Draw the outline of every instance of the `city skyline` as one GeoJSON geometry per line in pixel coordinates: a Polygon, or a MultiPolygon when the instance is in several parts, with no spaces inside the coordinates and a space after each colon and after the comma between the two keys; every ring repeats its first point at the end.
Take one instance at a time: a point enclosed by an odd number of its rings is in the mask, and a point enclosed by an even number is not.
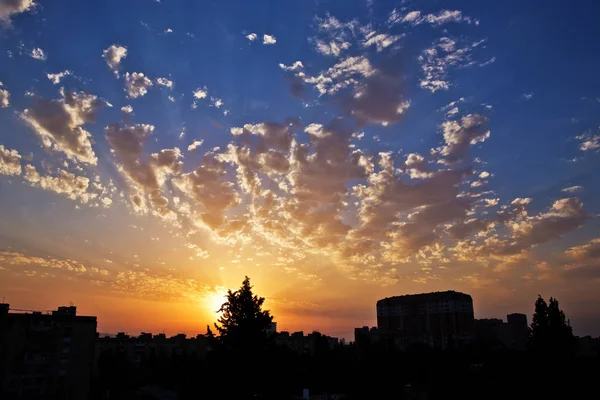
{"type": "Polygon", "coordinates": [[[439,2],[358,0],[346,2],[324,1],[204,2],[161,0],[104,1],[99,5],[69,0],[58,4],[43,0],[0,1],[0,296],[19,309],[49,309],[72,302],[83,315],[97,315],[99,332],[137,331],[201,334],[212,323],[228,289],[236,290],[246,274],[282,329],[350,338],[355,327],[376,324],[375,301],[402,294],[454,290],[472,295],[476,318],[501,317],[513,312],[531,316],[537,295],[559,299],[577,334],[599,336],[600,230],[600,186],[596,177],[600,164],[600,93],[598,48],[600,3],[580,0],[572,8],[553,0],[541,8],[515,1],[491,5],[471,0],[439,2]]]}

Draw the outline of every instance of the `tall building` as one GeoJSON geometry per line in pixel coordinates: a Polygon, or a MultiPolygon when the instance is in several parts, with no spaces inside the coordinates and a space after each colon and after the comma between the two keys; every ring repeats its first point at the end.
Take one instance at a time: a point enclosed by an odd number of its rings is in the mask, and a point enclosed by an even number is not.
{"type": "Polygon", "coordinates": [[[414,343],[423,343],[435,347],[445,348],[454,346],[463,341],[469,340],[473,337],[474,321],[473,301],[470,295],[454,291],[439,292],[398,296],[382,299],[377,302],[377,328],[381,333],[394,336],[396,344],[401,347],[405,347],[414,343]]]}
{"type": "Polygon", "coordinates": [[[9,304],[0,304],[0,398],[75,400],[88,399],[92,372],[97,321],[95,316],[76,316],[76,306],[63,306],[52,312],[22,312],[10,309],[9,304]]]}

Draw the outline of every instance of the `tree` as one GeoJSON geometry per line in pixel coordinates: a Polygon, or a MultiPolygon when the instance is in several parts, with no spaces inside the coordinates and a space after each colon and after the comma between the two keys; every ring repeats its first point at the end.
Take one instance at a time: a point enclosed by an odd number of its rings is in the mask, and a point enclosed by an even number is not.
{"type": "Polygon", "coordinates": [[[246,276],[239,290],[233,292],[229,290],[227,296],[227,301],[223,304],[219,310],[222,314],[215,326],[219,334],[219,340],[223,345],[227,349],[240,352],[256,351],[264,348],[268,342],[267,330],[272,322],[273,318],[268,310],[261,310],[265,299],[253,294],[250,279],[246,276]]]}
{"type": "Polygon", "coordinates": [[[560,309],[558,300],[551,297],[548,305],[539,294],[535,304],[535,310],[529,333],[531,347],[535,350],[547,353],[563,353],[572,351],[574,342],[574,338],[569,320],[567,320],[564,312],[560,309]]]}

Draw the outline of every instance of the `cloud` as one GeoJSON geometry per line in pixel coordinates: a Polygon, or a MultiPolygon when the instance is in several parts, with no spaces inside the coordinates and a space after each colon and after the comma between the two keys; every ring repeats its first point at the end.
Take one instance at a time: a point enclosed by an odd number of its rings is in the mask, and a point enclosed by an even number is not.
{"type": "Polygon", "coordinates": [[[318,52],[325,55],[338,57],[344,51],[351,47],[350,40],[354,39],[359,29],[359,25],[357,21],[352,21],[344,23],[330,15],[322,18],[318,17],[315,18],[317,29],[318,37],[309,39],[315,46],[318,52]]]}
{"type": "Polygon", "coordinates": [[[302,71],[297,72],[296,76],[300,78],[305,83],[313,85],[316,90],[322,95],[328,94],[331,95],[336,93],[341,89],[351,86],[355,86],[358,82],[357,78],[363,77],[368,77],[374,74],[376,70],[371,64],[368,58],[364,56],[357,56],[355,57],[347,57],[326,70],[321,72],[318,76],[308,76],[302,71]]]}
{"type": "Polygon", "coordinates": [[[148,78],[142,73],[133,72],[132,74],[128,73],[125,74],[125,89],[128,98],[135,98],[144,96],[153,85],[152,81],[148,78]]]}
{"type": "Polygon", "coordinates": [[[402,35],[379,34],[374,31],[369,31],[365,36],[363,43],[363,47],[369,47],[374,45],[379,53],[384,49],[390,46],[396,42],[401,39],[402,35]]]}
{"type": "Polygon", "coordinates": [[[53,149],[64,153],[71,159],[94,165],[98,162],[91,145],[91,134],[81,127],[85,124],[95,122],[97,112],[105,104],[97,96],[80,92],[66,92],[61,89],[62,98],[51,100],[34,97],[31,108],[25,110],[20,117],[29,124],[42,140],[44,147],[53,149]]]}
{"type": "Polygon", "coordinates": [[[69,70],[64,70],[64,71],[54,74],[47,74],[47,78],[55,85],[59,84],[62,79],[67,76],[72,75],[72,72],[69,70]]]}
{"type": "Polygon", "coordinates": [[[88,190],[90,182],[89,178],[82,176],[78,176],[62,169],[58,169],[58,173],[55,177],[48,175],[41,176],[32,165],[27,164],[25,168],[24,179],[35,185],[39,185],[42,189],[65,195],[72,200],[77,200],[86,203],[97,198],[99,194],[90,192],[88,190]]]}
{"type": "Polygon", "coordinates": [[[264,34],[263,37],[263,44],[266,45],[274,45],[276,42],[276,40],[275,36],[267,34],[264,34]]]}
{"type": "Polygon", "coordinates": [[[385,126],[399,122],[404,116],[410,106],[411,102],[404,97],[403,82],[403,77],[394,71],[384,69],[380,69],[371,73],[362,81],[356,84],[352,94],[346,94],[341,97],[341,103],[350,115],[355,119],[359,126],[364,126],[370,124],[379,124],[385,126]]]}
{"type": "Polygon", "coordinates": [[[194,98],[199,99],[203,99],[207,97],[207,90],[206,85],[205,87],[196,89],[193,93],[194,98]]]}
{"type": "Polygon", "coordinates": [[[245,36],[249,41],[253,41],[257,39],[257,37],[258,37],[256,33],[251,33],[245,36]]]}
{"type": "Polygon", "coordinates": [[[134,110],[132,106],[131,105],[127,105],[122,107],[121,106],[121,111],[126,114],[130,114],[133,113],[134,110]]]}
{"type": "Polygon", "coordinates": [[[304,67],[303,63],[300,61],[296,61],[290,66],[286,66],[285,64],[281,63],[279,65],[280,68],[286,71],[293,71],[302,70],[304,67]]]}
{"type": "Polygon", "coordinates": [[[164,86],[171,89],[173,86],[173,82],[170,80],[166,78],[157,78],[156,83],[159,85],[164,86]]]}
{"type": "Polygon", "coordinates": [[[35,48],[31,50],[30,56],[33,58],[37,60],[43,61],[47,59],[47,54],[40,48],[35,48]]]}
{"type": "Polygon", "coordinates": [[[600,151],[600,134],[594,134],[590,132],[577,136],[576,139],[580,141],[579,149],[584,152],[593,150],[600,151]]]}
{"type": "Polygon", "coordinates": [[[600,259],[600,238],[595,238],[588,243],[583,245],[575,246],[568,249],[565,253],[570,259],[580,262],[594,261],[600,259]]]}
{"type": "Polygon", "coordinates": [[[79,274],[94,272],[105,276],[109,275],[109,271],[103,269],[91,268],[80,262],[65,258],[58,258],[47,256],[34,256],[23,254],[25,253],[10,251],[2,251],[0,254],[0,262],[2,265],[19,266],[32,266],[51,269],[67,271],[79,274]]]}
{"type": "Polygon", "coordinates": [[[173,180],[173,183],[177,189],[194,202],[194,206],[199,210],[197,214],[198,222],[211,230],[225,229],[228,222],[224,212],[229,208],[239,204],[240,201],[235,191],[232,183],[226,180],[226,164],[214,156],[207,155],[194,171],[183,174],[173,180]]]}
{"type": "Polygon", "coordinates": [[[222,99],[214,97],[211,96],[210,101],[211,99],[211,106],[216,107],[214,108],[219,108],[224,104],[222,100],[222,99]]]}
{"type": "Polygon", "coordinates": [[[6,89],[2,89],[4,83],[0,82],[0,108],[5,108],[9,106],[10,102],[9,100],[10,94],[6,89]]]}
{"type": "Polygon", "coordinates": [[[524,93],[522,96],[525,100],[529,100],[533,98],[534,94],[535,93],[524,93]]]}
{"type": "Polygon", "coordinates": [[[112,70],[118,78],[119,72],[120,64],[123,59],[127,57],[128,51],[126,47],[114,44],[109,47],[103,51],[103,57],[111,70],[112,70]]]}
{"type": "Polygon", "coordinates": [[[569,187],[568,187],[561,189],[562,192],[571,193],[573,193],[581,191],[584,189],[583,186],[571,186],[569,187]]]}
{"type": "Polygon", "coordinates": [[[195,140],[193,143],[188,146],[188,151],[194,151],[203,144],[204,141],[202,140],[195,140]]]}
{"type": "Polygon", "coordinates": [[[155,129],[153,125],[141,124],[121,127],[117,122],[105,128],[105,136],[113,151],[119,163],[119,168],[129,182],[131,191],[130,197],[135,209],[144,213],[150,211],[159,216],[165,217],[173,213],[168,207],[169,200],[161,193],[161,188],[167,176],[180,174],[183,163],[179,160],[184,157],[178,148],[164,149],[157,153],[152,153],[148,160],[142,160],[143,146],[148,137],[155,129]],[[145,202],[146,195],[149,200],[149,206],[145,202]]]}
{"type": "Polygon", "coordinates": [[[17,151],[5,148],[1,143],[0,146],[0,175],[20,175],[22,170],[20,161],[21,157],[17,151]]]}
{"type": "Polygon", "coordinates": [[[472,58],[473,50],[480,46],[484,41],[479,41],[462,45],[459,45],[456,40],[448,37],[442,37],[434,42],[432,47],[426,48],[418,58],[424,75],[420,82],[420,86],[434,93],[439,90],[448,90],[450,86],[448,79],[448,74],[451,69],[456,68],[464,68],[474,65],[472,58]]]}
{"type": "Polygon", "coordinates": [[[432,13],[424,15],[419,11],[411,11],[405,14],[401,14],[398,10],[394,9],[390,14],[388,21],[391,25],[399,23],[405,23],[414,26],[422,24],[429,24],[439,26],[449,23],[462,23],[479,25],[479,20],[466,16],[460,10],[443,10],[437,13],[432,13]]]}
{"type": "Polygon", "coordinates": [[[164,32],[165,33],[173,33],[173,30],[171,28],[167,28],[164,32]]]}
{"type": "Polygon", "coordinates": [[[464,161],[470,151],[471,146],[489,139],[490,131],[486,129],[488,119],[484,116],[480,114],[469,114],[462,116],[460,120],[455,120],[445,121],[441,126],[445,143],[447,143],[434,151],[441,156],[440,161],[446,164],[458,163],[464,161]]]}
{"type": "Polygon", "coordinates": [[[324,55],[333,56],[339,56],[342,51],[347,49],[352,45],[348,42],[339,42],[333,41],[327,42],[320,40],[316,40],[316,48],[318,52],[324,55]]]}
{"type": "Polygon", "coordinates": [[[36,7],[38,5],[32,0],[0,0],[0,20],[6,23],[10,23],[11,17],[18,14],[29,11],[36,7]]]}

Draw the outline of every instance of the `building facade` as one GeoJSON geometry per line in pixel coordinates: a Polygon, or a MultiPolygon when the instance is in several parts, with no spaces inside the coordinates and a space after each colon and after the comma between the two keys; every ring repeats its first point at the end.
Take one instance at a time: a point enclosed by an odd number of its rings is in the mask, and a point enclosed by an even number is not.
{"type": "Polygon", "coordinates": [[[382,299],[377,302],[377,330],[379,335],[392,336],[397,346],[403,348],[418,343],[426,344],[432,347],[446,348],[455,346],[462,342],[471,341],[474,331],[474,314],[472,297],[470,295],[454,291],[439,292],[398,296],[382,299]]]}
{"type": "Polygon", "coordinates": [[[88,398],[91,380],[97,324],[96,317],[76,315],[76,306],[63,306],[52,312],[22,312],[10,309],[9,304],[0,304],[0,399],[39,399],[76,400],[88,398]]]}

